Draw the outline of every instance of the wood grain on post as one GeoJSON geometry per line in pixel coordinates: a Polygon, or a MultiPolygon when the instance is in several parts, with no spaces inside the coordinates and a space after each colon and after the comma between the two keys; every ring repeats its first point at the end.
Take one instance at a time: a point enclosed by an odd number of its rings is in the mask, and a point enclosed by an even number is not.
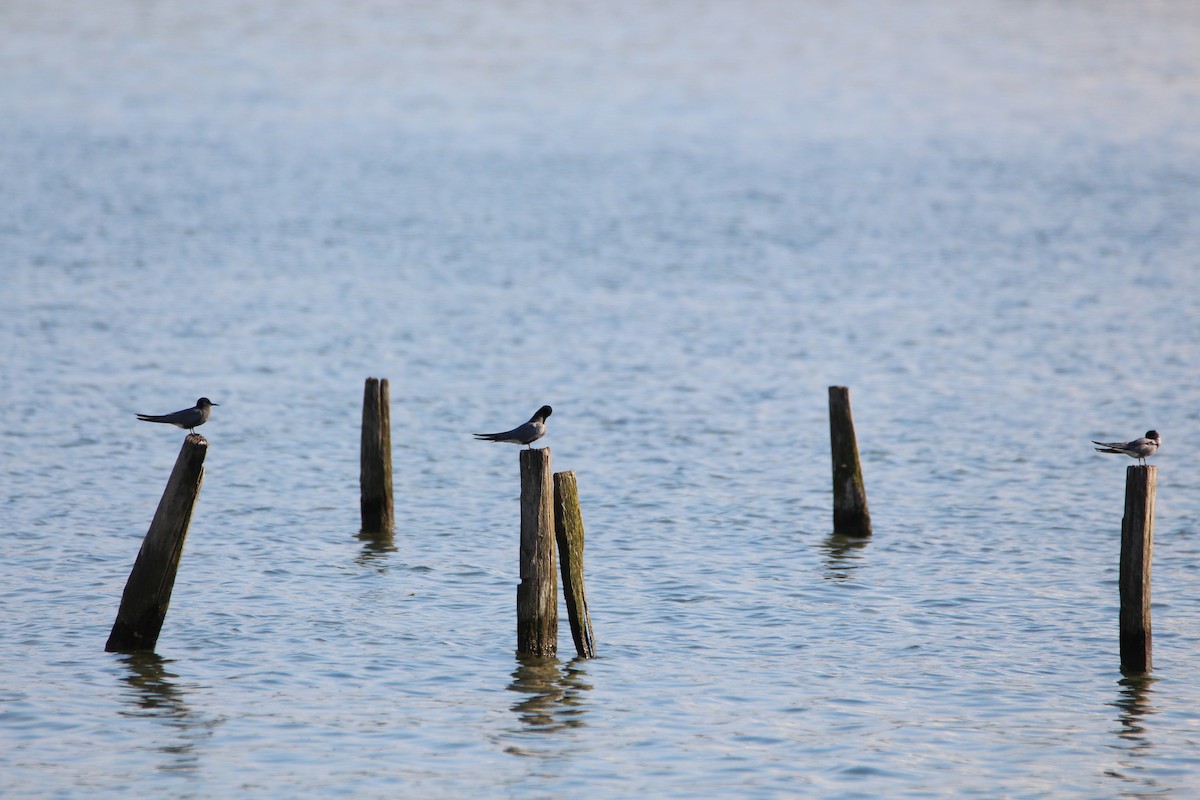
{"type": "Polygon", "coordinates": [[[555,529],[563,587],[572,635],[578,656],[582,658],[595,658],[595,647],[594,636],[587,604],[584,580],[584,529],[575,473],[567,471],[553,474],[554,495],[555,529]]]}
{"type": "Polygon", "coordinates": [[[1153,522],[1157,475],[1157,468],[1153,466],[1127,466],[1125,504],[1122,527],[1119,581],[1120,601],[1119,624],[1121,668],[1130,673],[1147,673],[1152,668],[1151,574],[1153,546],[1153,522]]]}
{"type": "Polygon", "coordinates": [[[363,409],[360,460],[360,497],[362,528],[363,533],[391,533],[394,526],[394,512],[390,434],[390,399],[387,379],[368,378],[365,383],[363,409]]]}
{"type": "Polygon", "coordinates": [[[520,583],[517,589],[517,655],[546,657],[557,655],[557,585],[555,571],[555,544],[553,498],[550,448],[520,450],[521,512],[519,568],[520,583]]]}
{"type": "Polygon", "coordinates": [[[185,440],[124,589],[119,610],[105,647],[108,652],[126,652],[140,650],[152,650],[155,646],[167,612],[191,517],[203,478],[203,465],[208,443],[201,435],[189,434],[185,440]]]}
{"type": "Polygon", "coordinates": [[[870,536],[872,532],[860,459],[853,422],[848,387],[832,386],[828,388],[829,398],[831,443],[833,474],[833,501],[834,533],[860,537],[870,536]]]}

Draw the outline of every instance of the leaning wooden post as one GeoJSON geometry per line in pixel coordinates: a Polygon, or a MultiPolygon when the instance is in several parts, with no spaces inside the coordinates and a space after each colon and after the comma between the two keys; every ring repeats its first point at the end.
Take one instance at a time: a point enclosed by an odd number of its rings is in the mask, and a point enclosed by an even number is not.
{"type": "Polygon", "coordinates": [[[203,466],[208,444],[207,440],[196,434],[188,434],[184,442],[124,589],[118,613],[105,648],[108,652],[123,652],[154,649],[166,615],[191,517],[203,478],[203,466]]]}
{"type": "Polygon", "coordinates": [[[555,528],[564,593],[572,635],[578,656],[582,658],[595,658],[594,635],[588,610],[584,582],[583,556],[584,550],[584,528],[580,507],[575,473],[571,471],[553,473],[555,528]]]}
{"type": "Polygon", "coordinates": [[[832,386],[828,388],[829,398],[831,443],[833,472],[833,499],[834,533],[862,537],[872,535],[871,526],[864,483],[852,415],[848,387],[832,386]]]}
{"type": "Polygon", "coordinates": [[[553,498],[550,448],[520,450],[521,506],[519,585],[517,589],[517,654],[521,656],[555,656],[557,651],[557,588],[555,572],[555,544],[553,498]]]}
{"type": "Polygon", "coordinates": [[[388,379],[367,378],[365,383],[363,409],[360,460],[360,500],[363,533],[391,533],[394,526],[394,512],[390,434],[390,405],[388,379]]]}
{"type": "Polygon", "coordinates": [[[1151,571],[1153,544],[1153,521],[1157,474],[1157,468],[1153,466],[1127,466],[1125,505],[1122,529],[1119,580],[1120,602],[1119,622],[1121,668],[1128,673],[1147,673],[1152,668],[1151,571]]]}

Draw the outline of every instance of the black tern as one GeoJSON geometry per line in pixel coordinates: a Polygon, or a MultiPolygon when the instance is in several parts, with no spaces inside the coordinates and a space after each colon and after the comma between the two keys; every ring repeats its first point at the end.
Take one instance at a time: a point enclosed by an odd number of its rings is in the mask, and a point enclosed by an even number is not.
{"type": "Polygon", "coordinates": [[[506,432],[486,434],[474,434],[476,439],[490,441],[523,444],[527,446],[544,436],[546,432],[546,419],[553,413],[550,405],[544,405],[531,417],[529,421],[518,427],[506,432]]]}
{"type": "Polygon", "coordinates": [[[211,408],[220,404],[212,403],[207,397],[200,397],[193,408],[185,409],[164,415],[152,415],[138,414],[137,418],[142,421],[171,424],[181,428],[189,429],[194,434],[194,428],[204,424],[210,418],[211,408]]]}
{"type": "Polygon", "coordinates": [[[1101,446],[1096,448],[1097,452],[1123,454],[1136,459],[1144,465],[1146,458],[1155,455],[1161,444],[1161,436],[1156,430],[1149,430],[1144,437],[1127,442],[1116,442],[1108,443],[1093,441],[1092,443],[1101,446]]]}

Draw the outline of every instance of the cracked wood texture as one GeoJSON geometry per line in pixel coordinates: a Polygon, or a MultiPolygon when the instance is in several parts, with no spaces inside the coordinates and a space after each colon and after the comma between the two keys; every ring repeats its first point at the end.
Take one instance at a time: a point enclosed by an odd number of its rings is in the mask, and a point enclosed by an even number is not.
{"type": "Polygon", "coordinates": [[[576,477],[574,471],[558,472],[553,475],[554,494],[555,528],[563,589],[573,639],[578,656],[582,658],[595,658],[594,635],[587,604],[584,580],[584,529],[578,494],[576,477]]]}
{"type": "Polygon", "coordinates": [[[555,571],[555,545],[553,495],[550,448],[520,450],[521,510],[519,568],[520,583],[517,589],[517,655],[547,657],[557,655],[557,587],[555,571]]]}
{"type": "Polygon", "coordinates": [[[1127,471],[1125,506],[1122,527],[1119,580],[1120,603],[1119,618],[1121,668],[1128,673],[1147,673],[1152,668],[1151,573],[1153,546],[1153,523],[1157,475],[1156,466],[1128,466],[1127,471]]]}
{"type": "Polygon", "coordinates": [[[202,484],[204,463],[208,442],[201,435],[189,434],[185,440],[126,584],[118,613],[105,648],[108,652],[125,652],[154,649],[167,612],[191,517],[202,484]]]}
{"type": "Polygon", "coordinates": [[[862,537],[870,536],[872,532],[862,471],[850,403],[849,388],[841,386],[830,386],[829,393],[830,425],[833,474],[833,502],[834,534],[862,537]]]}
{"type": "Polygon", "coordinates": [[[390,432],[390,404],[388,379],[368,378],[365,383],[363,409],[360,460],[360,502],[363,533],[390,534],[394,526],[394,510],[390,432]]]}

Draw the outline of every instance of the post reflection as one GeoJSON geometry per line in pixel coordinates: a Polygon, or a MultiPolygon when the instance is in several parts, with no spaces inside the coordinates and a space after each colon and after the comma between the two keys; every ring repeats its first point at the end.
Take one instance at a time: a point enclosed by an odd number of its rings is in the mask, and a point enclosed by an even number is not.
{"type": "Polygon", "coordinates": [[[361,567],[374,566],[382,570],[389,555],[398,551],[394,541],[393,533],[378,533],[358,532],[357,537],[363,543],[363,547],[356,559],[356,563],[361,567]]]}
{"type": "Polygon", "coordinates": [[[824,575],[827,579],[842,581],[851,578],[855,570],[860,567],[861,552],[871,540],[865,537],[852,537],[840,534],[831,534],[821,543],[821,548],[825,552],[824,575]]]}
{"type": "Polygon", "coordinates": [[[1121,688],[1119,696],[1113,705],[1119,709],[1118,720],[1122,726],[1117,735],[1132,742],[1137,746],[1148,746],[1149,744],[1144,738],[1143,718],[1158,712],[1150,703],[1152,685],[1155,678],[1145,674],[1125,676],[1119,683],[1121,688]]]}
{"type": "Polygon", "coordinates": [[[1117,748],[1121,754],[1116,766],[1106,771],[1107,776],[1118,779],[1131,787],[1124,790],[1122,795],[1134,797],[1157,795],[1164,790],[1164,786],[1144,771],[1152,762],[1154,749],[1152,741],[1147,737],[1144,723],[1147,717],[1158,712],[1151,703],[1153,678],[1148,674],[1125,675],[1119,683],[1120,689],[1118,697],[1112,704],[1118,711],[1116,719],[1120,726],[1115,732],[1121,741],[1117,748]]]}
{"type": "Polygon", "coordinates": [[[530,658],[518,657],[518,664],[507,689],[522,696],[510,707],[521,723],[521,732],[554,733],[584,725],[585,695],[592,687],[587,678],[586,659],[576,659],[563,665],[557,658],[530,658]]]}
{"type": "Polygon", "coordinates": [[[218,722],[201,718],[187,705],[185,687],[178,682],[178,676],[169,670],[170,662],[150,650],[120,655],[120,659],[127,672],[121,679],[131,690],[124,695],[129,707],[121,714],[131,717],[142,717],[160,721],[176,735],[164,738],[158,750],[170,758],[159,765],[159,769],[171,771],[196,771],[199,766],[198,744],[211,735],[218,722]]]}
{"type": "Polygon", "coordinates": [[[122,680],[133,690],[129,696],[136,706],[124,714],[134,716],[177,717],[186,716],[188,712],[183,693],[173,682],[178,676],[167,670],[168,661],[152,651],[141,651],[122,655],[121,660],[129,671],[122,680]]]}

